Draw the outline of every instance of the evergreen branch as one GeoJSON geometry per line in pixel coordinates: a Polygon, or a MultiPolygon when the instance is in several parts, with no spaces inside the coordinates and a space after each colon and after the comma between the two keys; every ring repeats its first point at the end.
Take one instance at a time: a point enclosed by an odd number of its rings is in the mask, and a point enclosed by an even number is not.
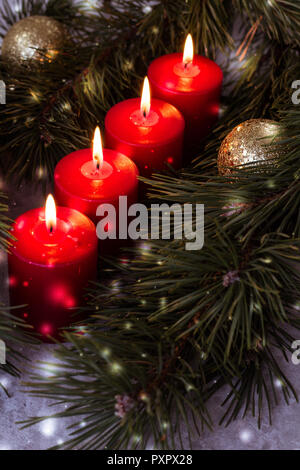
{"type": "Polygon", "coordinates": [[[264,32],[271,40],[275,40],[282,45],[295,45],[299,47],[300,43],[299,27],[300,25],[300,7],[298,3],[282,0],[272,0],[264,1],[256,0],[249,2],[246,0],[233,0],[234,6],[239,10],[242,15],[246,15],[252,24],[259,18],[262,18],[261,26],[264,32]]]}
{"type": "MultiPolygon", "coordinates": [[[[218,381],[218,387],[225,383],[231,384],[234,391],[234,377],[240,377],[254,389],[258,380],[263,380],[265,390],[265,375],[251,375],[249,367],[241,374],[250,353],[255,359],[257,353],[264,357],[263,351],[268,350],[273,338],[271,331],[290,319],[284,296],[290,296],[290,285],[294,286],[297,293],[300,279],[293,268],[287,269],[286,260],[299,261],[299,241],[293,240],[294,249],[285,237],[265,237],[261,244],[242,262],[229,238],[223,233],[216,241],[191,257],[179,246],[151,245],[151,250],[142,250],[142,255],[129,269],[130,275],[142,276],[133,285],[125,286],[113,296],[97,284],[90,297],[89,308],[93,318],[85,326],[88,335],[80,337],[67,333],[66,338],[73,346],[59,346],[56,353],[60,365],[50,382],[37,372],[31,377],[30,394],[51,398],[57,403],[70,404],[69,410],[53,415],[58,418],[79,414],[82,420],[92,423],[87,429],[81,430],[79,422],[75,429],[75,437],[63,447],[99,448],[103,446],[110,448],[145,447],[148,443],[142,436],[155,436],[156,447],[174,448],[168,429],[174,433],[174,414],[178,411],[184,424],[190,412],[196,422],[210,426],[210,421],[205,402],[216,387],[212,380],[218,381]],[[120,424],[112,414],[116,403],[114,395],[130,397],[133,402],[133,411],[125,414],[120,424]],[[239,270],[239,279],[227,288],[223,277],[231,269],[239,270]],[[139,439],[132,442],[132,430],[139,430],[139,439]],[[201,283],[196,291],[195,282],[200,279],[201,283]],[[85,377],[90,379],[84,387],[85,377]]],[[[240,410],[245,398],[234,393],[234,398],[240,410]]],[[[26,426],[39,422],[41,418],[32,418],[25,422],[26,426]]],[[[258,420],[264,403],[258,403],[258,420]]],[[[286,345],[279,343],[278,347],[285,351],[286,345]]],[[[272,404],[268,401],[271,413],[272,404]]]]}
{"type": "Polygon", "coordinates": [[[21,347],[25,344],[30,345],[38,344],[38,340],[34,337],[28,324],[15,316],[13,310],[0,305],[0,340],[2,341],[1,348],[5,347],[5,353],[6,363],[1,365],[0,366],[0,371],[7,373],[16,377],[21,377],[20,364],[28,361],[28,360],[21,351],[21,347]]]}

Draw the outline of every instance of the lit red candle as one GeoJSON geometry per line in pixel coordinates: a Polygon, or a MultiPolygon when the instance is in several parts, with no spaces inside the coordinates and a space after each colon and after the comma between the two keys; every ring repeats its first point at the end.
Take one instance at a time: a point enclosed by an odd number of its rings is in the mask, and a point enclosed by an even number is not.
{"type": "Polygon", "coordinates": [[[221,68],[213,61],[205,57],[198,55],[194,55],[192,38],[189,34],[185,44],[184,53],[176,53],[162,56],[151,63],[148,71],[148,75],[152,92],[154,97],[167,101],[177,107],[182,113],[186,122],[186,144],[190,147],[197,145],[209,132],[218,117],[221,90],[223,75],[221,68]]]}
{"type": "Polygon", "coordinates": [[[112,107],[107,114],[105,121],[106,144],[108,148],[114,149],[129,156],[138,166],[141,174],[146,177],[150,177],[154,170],[165,170],[169,164],[176,168],[182,167],[182,153],[184,129],[185,125],[183,116],[174,106],[161,100],[155,99],[151,99],[148,79],[146,77],[143,89],[142,98],[130,99],[119,103],[112,107]]]}
{"type": "Polygon", "coordinates": [[[72,153],[63,158],[56,166],[54,177],[55,187],[55,195],[58,205],[71,207],[85,214],[96,223],[100,220],[95,214],[99,205],[104,204],[112,204],[118,212],[119,196],[127,196],[129,205],[137,202],[138,192],[138,170],[134,162],[129,158],[118,151],[106,149],[102,149],[101,136],[99,128],[96,128],[93,149],[84,149],[72,153]]]}
{"type": "Polygon", "coordinates": [[[34,209],[20,216],[13,225],[12,232],[16,239],[9,255],[9,281],[11,306],[27,305],[17,310],[42,336],[49,336],[58,337],[59,329],[70,325],[74,312],[74,308],[82,304],[85,289],[90,281],[95,280],[97,265],[97,251],[98,243],[95,226],[91,220],[84,215],[73,209],[62,207],[56,207],[52,195],[47,198],[46,208],[34,209]]]}

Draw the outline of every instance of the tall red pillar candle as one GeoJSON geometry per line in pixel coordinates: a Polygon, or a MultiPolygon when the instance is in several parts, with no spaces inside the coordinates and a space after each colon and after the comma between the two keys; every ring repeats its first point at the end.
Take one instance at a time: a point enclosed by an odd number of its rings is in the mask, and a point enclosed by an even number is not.
{"type": "Polygon", "coordinates": [[[96,215],[96,211],[99,205],[104,204],[112,204],[118,212],[119,196],[127,196],[129,205],[135,203],[138,197],[138,170],[134,162],[129,158],[118,151],[106,149],[102,149],[100,130],[97,128],[95,134],[94,145],[94,149],[85,149],[74,152],[66,156],[57,164],[54,175],[55,189],[55,196],[58,204],[65,206],[71,207],[87,215],[90,219],[96,223],[100,220],[96,215]]]}
{"type": "Polygon", "coordinates": [[[159,99],[167,101],[177,107],[182,113],[186,122],[186,145],[190,147],[196,146],[209,132],[218,117],[221,90],[223,75],[221,68],[214,61],[202,56],[193,54],[193,43],[190,34],[187,38],[183,56],[181,53],[165,55],[153,61],[150,65],[148,71],[148,75],[153,96],[159,99]]]}
{"type": "Polygon", "coordinates": [[[114,149],[127,155],[135,161],[139,168],[141,175],[149,178],[154,170],[165,170],[169,164],[176,168],[182,167],[182,153],[184,129],[185,126],[184,119],[180,112],[172,105],[163,101],[155,99],[150,100],[150,91],[147,77],[144,83],[142,99],[130,99],[119,103],[112,107],[106,116],[105,122],[106,144],[108,148],[114,149]]]}
{"type": "Polygon", "coordinates": [[[73,209],[62,207],[56,207],[53,199],[50,195],[45,208],[31,210],[18,218],[13,225],[12,232],[15,238],[11,251],[8,257],[9,265],[9,281],[11,306],[26,305],[16,311],[33,326],[36,331],[44,336],[59,337],[59,329],[71,325],[74,313],[74,308],[82,304],[85,289],[90,281],[95,280],[97,265],[97,241],[95,225],[84,215],[73,209]]]}

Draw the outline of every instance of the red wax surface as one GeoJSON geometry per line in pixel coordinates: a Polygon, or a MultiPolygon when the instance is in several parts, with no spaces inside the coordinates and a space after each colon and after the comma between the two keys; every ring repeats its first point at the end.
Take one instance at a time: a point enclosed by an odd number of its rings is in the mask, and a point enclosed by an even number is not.
{"type": "Polygon", "coordinates": [[[57,207],[57,225],[52,234],[48,232],[45,221],[45,209],[34,209],[20,216],[13,225],[12,232],[16,239],[9,255],[9,282],[11,306],[27,305],[16,312],[33,325],[36,331],[44,336],[50,335],[58,338],[59,328],[70,325],[74,312],[73,308],[83,304],[84,290],[87,286],[88,282],[96,279],[98,242],[94,225],[87,217],[75,210],[63,207],[57,207]]]}
{"type": "Polygon", "coordinates": [[[128,204],[132,204],[137,201],[138,193],[138,170],[134,162],[122,153],[107,149],[103,149],[104,162],[103,166],[98,172],[94,164],[91,148],[77,151],[66,156],[57,164],[54,175],[55,187],[55,198],[57,203],[62,206],[72,207],[85,214],[96,223],[100,220],[96,215],[96,211],[99,205],[106,203],[111,204],[118,209],[119,200],[119,196],[128,196],[128,204]]]}
{"type": "Polygon", "coordinates": [[[186,141],[188,145],[192,147],[198,143],[201,139],[207,135],[218,117],[221,89],[223,77],[222,71],[216,63],[206,57],[195,55],[192,63],[188,63],[186,69],[183,63],[183,54],[179,53],[175,53],[160,57],[152,62],[148,70],[148,76],[151,88],[152,95],[157,98],[167,101],[177,107],[182,113],[186,122],[186,141]]]}
{"type": "Polygon", "coordinates": [[[151,99],[151,108],[148,116],[144,117],[140,109],[141,100],[138,98],[124,101],[117,104],[108,111],[105,121],[106,146],[128,155],[138,166],[141,174],[146,177],[150,177],[154,170],[164,170],[167,168],[166,163],[170,164],[175,168],[180,168],[182,165],[182,152],[184,128],[185,126],[184,119],[180,112],[172,105],[163,101],[155,99],[151,99]]]}

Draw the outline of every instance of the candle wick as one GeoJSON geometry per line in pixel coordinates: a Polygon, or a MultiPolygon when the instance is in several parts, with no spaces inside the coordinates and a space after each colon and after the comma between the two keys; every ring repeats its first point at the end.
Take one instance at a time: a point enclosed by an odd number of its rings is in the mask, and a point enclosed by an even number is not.
{"type": "Polygon", "coordinates": [[[184,69],[187,69],[188,63],[189,62],[185,62],[184,67],[184,69]]]}
{"type": "Polygon", "coordinates": [[[143,110],[143,115],[145,119],[147,116],[146,112],[147,111],[143,110]]]}
{"type": "Polygon", "coordinates": [[[51,224],[49,230],[50,234],[54,233],[53,232],[53,227],[51,224]]]}
{"type": "Polygon", "coordinates": [[[96,166],[98,172],[100,169],[100,163],[101,162],[97,161],[97,165],[96,166]]]}

